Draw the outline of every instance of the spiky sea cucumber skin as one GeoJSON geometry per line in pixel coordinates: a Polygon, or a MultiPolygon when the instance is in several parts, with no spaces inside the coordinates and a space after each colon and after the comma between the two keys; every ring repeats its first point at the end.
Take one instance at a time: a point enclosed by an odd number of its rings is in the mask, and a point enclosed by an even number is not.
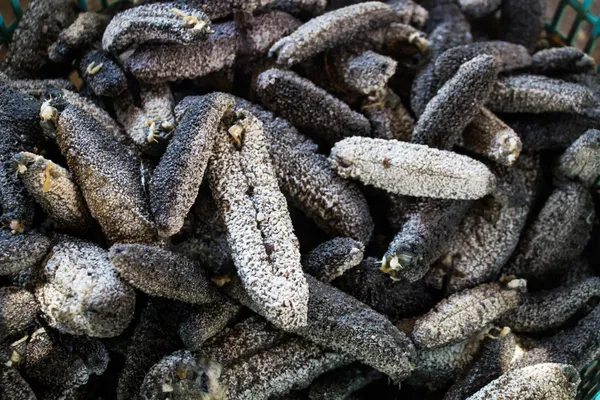
{"type": "Polygon", "coordinates": [[[50,248],[51,242],[49,238],[42,234],[35,232],[29,232],[21,234],[14,234],[3,228],[0,232],[0,275],[10,275],[34,266],[40,263],[50,248]]]}
{"type": "Polygon", "coordinates": [[[337,142],[331,151],[330,162],[341,177],[359,179],[362,183],[374,186],[396,194],[436,198],[466,200],[480,198],[490,193],[495,187],[495,177],[483,164],[468,157],[451,152],[431,148],[424,145],[408,143],[392,140],[353,137],[337,142]]]}
{"type": "Polygon", "coordinates": [[[138,244],[118,244],[111,247],[109,256],[111,264],[118,272],[121,278],[137,288],[151,295],[198,304],[205,304],[221,298],[214,287],[200,267],[184,257],[158,247],[138,244]]]}
{"type": "Polygon", "coordinates": [[[196,197],[212,152],[220,120],[230,111],[234,103],[233,99],[228,95],[221,93],[214,93],[206,96],[191,105],[179,123],[167,148],[159,163],[152,174],[149,190],[150,204],[158,229],[160,236],[167,237],[172,236],[180,230],[183,225],[185,217],[191,208],[196,197]]]}
{"type": "Polygon", "coordinates": [[[474,58],[461,65],[455,75],[449,79],[429,102],[418,120],[412,135],[412,142],[426,145],[443,149],[451,149],[459,140],[465,128],[479,113],[479,108],[486,103],[496,82],[499,69],[493,56],[483,55],[474,58]]]}
{"type": "Polygon", "coordinates": [[[92,215],[98,221],[109,242],[151,242],[156,240],[156,232],[141,182],[138,161],[127,150],[124,146],[112,139],[102,126],[91,116],[80,109],[69,105],[60,115],[58,123],[57,141],[62,153],[66,157],[69,168],[81,190],[92,215]]]}
{"type": "Polygon", "coordinates": [[[48,53],[49,57],[53,62],[60,63],[68,61],[73,57],[77,56],[79,52],[83,51],[92,46],[94,42],[101,40],[103,31],[109,21],[108,16],[95,12],[80,12],[76,19],[66,28],[61,31],[56,40],[48,49],[48,53]]]}
{"type": "Polygon", "coordinates": [[[8,286],[0,288],[0,340],[4,340],[8,336],[16,334],[33,324],[35,316],[38,311],[39,307],[35,298],[31,293],[25,290],[8,286]]]}
{"type": "Polygon", "coordinates": [[[364,253],[364,246],[362,243],[350,238],[340,238],[335,238],[323,243],[312,250],[303,258],[303,267],[305,271],[323,282],[329,282],[340,276],[349,269],[353,268],[362,261],[364,253]]]}
{"type": "MultiPolygon", "coordinates": [[[[472,289],[467,289],[451,296],[437,304],[434,309],[417,320],[412,335],[413,340],[419,348],[434,348],[458,342],[467,338],[498,318],[508,311],[517,307],[519,298],[519,289],[505,288],[500,284],[496,283],[483,284],[472,289]],[[456,309],[461,310],[456,313],[456,309]]],[[[511,282],[517,283],[518,279],[511,282]]]]}
{"type": "Polygon", "coordinates": [[[568,179],[580,181],[585,187],[590,188],[595,184],[600,174],[600,131],[595,129],[588,131],[580,137],[561,155],[556,168],[556,173],[561,179],[566,180],[568,179]]]}
{"type": "Polygon", "coordinates": [[[523,368],[518,370],[510,371],[493,381],[466,400],[514,400],[518,399],[529,400],[540,400],[548,398],[559,400],[569,400],[575,397],[580,380],[577,370],[573,366],[566,364],[557,364],[546,363],[523,368]]]}
{"type": "Polygon", "coordinates": [[[263,131],[262,123],[247,110],[237,111],[238,122],[231,127],[243,130],[241,141],[237,146],[231,137],[227,126],[222,125],[217,133],[214,154],[209,163],[209,180],[212,193],[227,228],[227,235],[236,269],[252,299],[271,322],[285,329],[292,329],[306,325],[308,290],[301,268],[298,241],[294,233],[285,198],[279,189],[263,131]]]}
{"type": "Polygon", "coordinates": [[[68,170],[43,157],[30,153],[20,153],[15,156],[16,161],[26,169],[19,174],[27,190],[42,207],[55,224],[56,228],[69,231],[85,230],[92,226],[93,222],[81,193],[68,170]]]}
{"type": "Polygon", "coordinates": [[[13,35],[11,48],[2,64],[1,70],[13,78],[32,78],[41,75],[49,65],[48,48],[57,38],[62,30],[68,27],[77,17],[77,7],[69,0],[37,0],[29,3],[13,35]]]}
{"type": "Polygon", "coordinates": [[[132,319],[135,305],[135,293],[132,288],[120,280],[117,273],[110,264],[107,251],[93,244],[76,239],[64,237],[52,249],[51,256],[47,259],[42,272],[45,281],[36,288],[36,297],[49,324],[62,332],[78,335],[87,335],[93,337],[114,337],[122,333],[132,319]]]}
{"type": "Polygon", "coordinates": [[[80,75],[89,86],[92,92],[98,96],[114,97],[120,94],[127,89],[127,81],[124,72],[112,57],[106,52],[99,50],[92,50],[84,55],[79,62],[79,67],[80,75]]]}
{"type": "Polygon", "coordinates": [[[370,124],[364,116],[354,111],[346,104],[315,85],[311,81],[300,76],[293,72],[276,69],[269,69],[259,75],[256,84],[256,91],[263,104],[273,112],[288,120],[297,128],[305,131],[314,137],[321,138],[332,144],[346,137],[353,136],[370,136],[370,124]]]}
{"type": "Polygon", "coordinates": [[[166,43],[189,44],[204,40],[207,36],[210,29],[210,21],[204,13],[192,7],[174,2],[143,5],[126,10],[113,17],[104,32],[102,39],[102,48],[106,51],[116,54],[123,52],[132,46],[155,42],[160,43],[166,43]],[[201,28],[196,30],[196,26],[188,26],[184,21],[180,13],[190,17],[195,17],[197,26],[201,28]]]}
{"type": "Polygon", "coordinates": [[[276,57],[278,65],[290,66],[319,53],[350,41],[358,35],[387,25],[398,18],[393,8],[381,2],[367,2],[331,11],[311,20],[303,25],[290,35],[281,39],[271,47],[269,54],[276,57]]]}

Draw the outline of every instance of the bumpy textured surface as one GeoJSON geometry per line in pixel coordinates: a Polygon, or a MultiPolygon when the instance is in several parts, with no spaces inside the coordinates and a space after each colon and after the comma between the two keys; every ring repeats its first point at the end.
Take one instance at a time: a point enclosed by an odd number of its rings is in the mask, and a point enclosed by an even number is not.
{"type": "Polygon", "coordinates": [[[589,300],[600,295],[600,277],[590,277],[574,284],[551,290],[525,294],[521,296],[518,307],[506,313],[500,320],[501,325],[508,326],[517,332],[541,332],[560,327],[584,307],[589,300]]]}
{"type": "Polygon", "coordinates": [[[561,156],[556,171],[558,176],[565,179],[579,180],[585,187],[590,188],[595,184],[600,174],[600,130],[589,130],[572,144],[561,156]]]}
{"type": "Polygon", "coordinates": [[[150,42],[159,43],[191,44],[205,39],[210,31],[210,21],[204,13],[192,7],[176,2],[172,2],[143,5],[126,10],[113,17],[104,32],[102,39],[102,48],[106,51],[117,54],[135,46],[150,42]]]}
{"type": "Polygon", "coordinates": [[[27,190],[42,207],[45,213],[51,218],[57,229],[70,231],[85,230],[92,226],[93,222],[81,193],[68,170],[42,157],[32,153],[22,152],[13,157],[18,164],[17,170],[27,190]]]}
{"type": "Polygon", "coordinates": [[[329,282],[342,275],[349,269],[353,268],[362,261],[364,253],[364,246],[362,243],[350,238],[334,238],[316,247],[303,257],[302,263],[304,271],[315,277],[323,282],[329,282]]]}
{"type": "Polygon", "coordinates": [[[331,11],[311,20],[303,25],[291,34],[279,40],[271,47],[269,54],[277,58],[277,63],[286,66],[291,66],[319,53],[346,43],[363,33],[385,26],[394,21],[397,17],[393,8],[384,3],[372,1],[358,4],[331,11]]]}
{"type": "Polygon", "coordinates": [[[228,399],[235,400],[255,400],[268,398],[272,395],[284,394],[293,388],[301,389],[307,387],[313,379],[326,372],[349,363],[352,358],[322,348],[305,340],[298,338],[290,338],[268,350],[250,356],[246,359],[240,360],[223,371],[222,379],[223,383],[228,389],[228,399]],[[261,371],[257,375],[255,371],[261,371]]]}
{"type": "Polygon", "coordinates": [[[29,385],[22,377],[17,369],[13,368],[3,368],[0,372],[0,399],[25,400],[37,400],[37,399],[33,391],[29,385]]]}
{"type": "MultiPolygon", "coordinates": [[[[154,83],[201,77],[234,65],[238,51],[237,42],[238,33],[234,21],[229,21],[214,25],[214,31],[204,42],[187,46],[177,45],[141,45],[125,63],[126,66],[139,81],[154,83]]],[[[300,21],[289,15],[281,12],[273,11],[255,17],[253,21],[253,29],[248,32],[248,38],[247,42],[252,44],[251,48],[245,48],[254,57],[263,55],[274,42],[283,36],[291,32],[300,25],[300,21]]]]}
{"type": "MultiPolygon", "coordinates": [[[[385,373],[396,381],[401,381],[410,375],[415,354],[414,346],[408,337],[391,324],[388,319],[352,297],[327,284],[321,282],[306,274],[310,292],[308,308],[308,319],[306,327],[295,329],[292,332],[304,337],[312,342],[350,356],[385,373]]],[[[227,293],[243,304],[256,311],[257,309],[243,289],[240,281],[234,281],[227,287],[227,293]]]]}
{"type": "Polygon", "coordinates": [[[16,334],[32,325],[39,307],[34,296],[27,291],[16,287],[7,287],[0,288],[0,341],[8,336],[16,334]]]}
{"type": "Polygon", "coordinates": [[[66,237],[52,248],[51,256],[47,259],[42,273],[44,282],[36,290],[36,297],[48,323],[60,331],[77,335],[83,334],[94,337],[110,337],[117,336],[123,332],[132,319],[135,305],[135,291],[119,279],[117,271],[113,269],[109,261],[108,252],[93,244],[66,237]]]}
{"type": "Polygon", "coordinates": [[[516,348],[516,337],[509,330],[505,328],[501,330],[498,328],[494,333],[490,332],[489,336],[483,339],[478,356],[469,367],[463,377],[456,381],[444,396],[444,400],[462,400],[473,394],[493,380],[497,378],[508,370],[516,348]]]}
{"type": "Polygon", "coordinates": [[[531,50],[539,40],[544,26],[545,20],[546,0],[532,0],[528,1],[512,0],[502,0],[501,13],[502,38],[506,41],[523,45],[531,50]]]}
{"type": "Polygon", "coordinates": [[[117,96],[127,89],[127,80],[123,71],[120,66],[116,63],[108,53],[100,50],[92,50],[84,55],[79,62],[79,69],[80,75],[93,93],[99,96],[117,96]]]}
{"type": "Polygon", "coordinates": [[[143,85],[140,89],[141,104],[139,108],[135,103],[130,93],[124,93],[114,100],[115,111],[118,119],[133,142],[144,152],[151,155],[157,155],[163,150],[165,140],[172,132],[175,127],[174,100],[169,84],[159,84],[157,85],[143,85]]]}
{"type": "Polygon", "coordinates": [[[423,277],[428,271],[432,263],[441,256],[447,249],[448,243],[458,229],[460,223],[472,205],[472,202],[464,201],[429,199],[419,199],[405,210],[400,227],[398,232],[390,243],[382,261],[382,271],[389,275],[395,280],[405,280],[409,282],[415,282],[423,277]]]}
{"type": "Polygon", "coordinates": [[[172,236],[181,229],[186,215],[192,206],[196,197],[212,152],[220,120],[231,110],[234,100],[228,95],[220,93],[215,93],[206,96],[193,103],[182,118],[175,131],[165,153],[153,173],[150,183],[149,191],[150,203],[160,235],[164,237],[172,236]]]}
{"type": "Polygon", "coordinates": [[[127,152],[126,148],[112,139],[101,125],[92,117],[80,109],[69,105],[60,115],[58,123],[57,141],[62,153],[66,157],[69,168],[80,188],[93,217],[98,221],[109,241],[114,242],[149,242],[155,239],[155,229],[141,182],[139,166],[137,160],[127,152]]]}
{"type": "Polygon", "coordinates": [[[396,71],[397,63],[394,59],[371,51],[366,51],[356,56],[349,57],[340,64],[336,64],[337,69],[336,74],[342,78],[342,83],[351,90],[366,95],[382,89],[386,86],[387,82],[396,71]]]}
{"type": "Polygon", "coordinates": [[[447,199],[476,199],[484,196],[494,190],[495,178],[485,165],[468,157],[451,152],[439,150],[422,145],[389,140],[354,137],[337,142],[331,151],[330,163],[342,177],[356,179],[365,184],[374,186],[396,194],[447,199]]]}
{"type": "Polygon", "coordinates": [[[554,190],[533,222],[525,230],[511,262],[506,267],[503,273],[517,275],[539,284],[549,283],[568,269],[569,261],[580,255],[589,239],[595,214],[593,201],[588,190],[578,183],[569,183],[554,190]]]}
{"type": "Polygon", "coordinates": [[[594,106],[594,98],[592,92],[585,86],[547,77],[534,75],[520,75],[516,76],[506,77],[499,80],[491,94],[487,103],[487,107],[494,112],[519,113],[551,113],[555,112],[570,113],[580,113],[594,106]]]}
{"type": "Polygon", "coordinates": [[[293,72],[276,69],[269,69],[259,75],[256,84],[256,91],[263,104],[276,114],[290,121],[294,126],[315,138],[319,138],[332,144],[346,137],[355,136],[370,136],[370,126],[368,120],[362,115],[354,111],[346,104],[315,85],[309,80],[301,77],[293,72]]]}
{"type": "Polygon", "coordinates": [[[422,280],[414,283],[398,282],[391,279],[384,273],[380,269],[381,264],[373,258],[367,258],[357,266],[346,272],[334,281],[333,285],[379,312],[394,318],[404,318],[425,313],[435,305],[434,297],[422,280]]]}
{"type": "Polygon", "coordinates": [[[454,294],[438,303],[430,312],[418,319],[412,333],[414,343],[421,348],[427,348],[438,347],[458,342],[469,337],[500,317],[506,312],[518,306],[519,294],[525,284],[523,280],[513,280],[505,285],[496,283],[486,284],[454,294]]]}
{"type": "Polygon", "coordinates": [[[121,278],[140,290],[150,295],[199,304],[205,304],[219,299],[219,295],[200,267],[184,257],[158,247],[135,244],[118,244],[111,247],[109,256],[111,265],[115,268],[121,278]]]}
{"type": "Polygon", "coordinates": [[[12,160],[13,155],[21,151],[32,151],[39,144],[41,133],[39,125],[39,103],[32,97],[21,93],[3,84],[0,88],[0,129],[3,133],[0,137],[0,204],[2,211],[1,221],[15,232],[22,232],[30,227],[34,213],[33,200],[27,193],[22,183],[15,172],[12,160]]]}
{"type": "Polygon", "coordinates": [[[518,368],[528,366],[532,366],[536,364],[549,362],[571,364],[578,370],[584,368],[595,359],[600,351],[600,307],[596,306],[596,308],[586,316],[579,321],[575,327],[564,330],[538,344],[533,348],[526,352],[524,356],[513,363],[512,368],[518,368]]]}
{"type": "Polygon", "coordinates": [[[179,335],[182,341],[189,350],[193,351],[197,351],[201,349],[205,342],[223,330],[241,311],[243,307],[223,297],[219,301],[196,307],[189,317],[182,321],[179,331],[179,335]]]}
{"type": "Polygon", "coordinates": [[[364,99],[361,105],[361,113],[366,116],[371,125],[372,136],[381,139],[395,139],[401,141],[410,141],[411,136],[414,128],[415,121],[408,110],[402,103],[399,97],[390,90],[385,90],[377,95],[364,99]]]}
{"type": "Polygon", "coordinates": [[[467,127],[463,134],[462,146],[467,150],[483,156],[491,160],[506,166],[512,166],[521,153],[522,147],[522,143],[520,138],[517,133],[493,113],[483,106],[478,114],[467,127]]]}
{"type": "Polygon", "coordinates": [[[69,0],[36,0],[29,3],[12,37],[11,48],[2,64],[1,70],[11,77],[16,78],[32,78],[39,74],[44,74],[45,70],[49,63],[48,48],[58,37],[61,31],[69,26],[77,17],[76,6],[69,0]]]}
{"type": "Polygon", "coordinates": [[[140,389],[140,398],[147,400],[160,400],[166,397],[178,399],[207,398],[218,400],[226,400],[226,388],[222,387],[218,380],[221,374],[221,368],[218,364],[211,362],[204,363],[197,361],[188,350],[179,350],[165,357],[153,366],[146,375],[140,389]]]}
{"type": "Polygon", "coordinates": [[[10,275],[34,266],[42,260],[49,250],[51,243],[50,239],[44,235],[36,232],[31,232],[20,234],[14,234],[5,228],[0,231],[0,275],[10,275]]]}
{"type": "Polygon", "coordinates": [[[433,285],[440,289],[444,289],[446,293],[452,293],[484,283],[498,279],[502,268],[506,264],[516,248],[530,210],[535,192],[533,188],[536,182],[530,182],[521,170],[500,173],[500,186],[508,187],[508,193],[498,193],[497,197],[485,198],[476,203],[462,222],[453,236],[449,241],[446,252],[433,267],[437,268],[434,274],[441,274],[446,277],[445,284],[433,285]]]}
{"type": "Polygon", "coordinates": [[[569,400],[574,398],[577,392],[577,387],[580,381],[577,370],[570,365],[564,364],[540,364],[513,371],[508,372],[490,383],[467,400],[538,400],[546,399],[569,400]]]}
{"type": "Polygon", "coordinates": [[[287,330],[306,325],[308,290],[301,268],[298,241],[294,233],[285,198],[279,189],[273,166],[270,159],[261,122],[246,110],[237,111],[237,121],[232,125],[221,125],[217,133],[214,154],[209,166],[209,176],[212,193],[227,228],[227,235],[236,269],[252,299],[270,321],[287,330]]]}
{"type": "Polygon", "coordinates": [[[352,393],[364,387],[383,376],[380,372],[370,367],[357,363],[348,366],[337,369],[323,375],[314,381],[310,386],[309,395],[309,400],[323,400],[327,399],[334,400],[341,400],[345,399],[352,393]]]}
{"type": "Polygon", "coordinates": [[[426,145],[443,149],[451,149],[460,138],[464,130],[474,117],[479,114],[479,108],[485,104],[493,88],[499,70],[493,57],[483,54],[463,64],[452,78],[448,80],[426,106],[417,123],[412,135],[412,142],[426,145]]]}
{"type": "Polygon", "coordinates": [[[589,73],[594,71],[595,66],[595,62],[593,58],[577,48],[571,47],[559,47],[541,50],[535,53],[532,58],[532,69],[535,73],[542,74],[571,73],[578,73],[582,72],[589,73]]]}
{"type": "Polygon", "coordinates": [[[81,12],[73,22],[66,28],[61,31],[56,40],[48,49],[48,55],[50,60],[57,63],[60,63],[68,61],[82,51],[90,47],[96,42],[101,40],[103,32],[109,21],[108,16],[95,12],[81,12]]]}
{"type": "Polygon", "coordinates": [[[160,361],[164,357],[181,347],[176,334],[178,327],[178,319],[174,312],[174,304],[158,298],[150,298],[141,313],[139,321],[134,331],[126,353],[126,360],[120,373],[116,393],[118,400],[129,400],[136,397],[146,374],[154,364],[160,361]]]}
{"type": "Polygon", "coordinates": [[[435,68],[434,72],[438,85],[442,85],[454,76],[463,64],[481,55],[492,55],[499,72],[509,72],[532,66],[532,57],[524,46],[501,41],[482,41],[458,46],[447,50],[435,60],[435,68]]]}

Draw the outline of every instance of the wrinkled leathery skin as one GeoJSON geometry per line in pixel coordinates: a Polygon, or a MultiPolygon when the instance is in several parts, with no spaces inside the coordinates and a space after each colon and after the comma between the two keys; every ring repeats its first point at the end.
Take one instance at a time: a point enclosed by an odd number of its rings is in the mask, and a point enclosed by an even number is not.
{"type": "Polygon", "coordinates": [[[482,107],[479,114],[472,120],[463,133],[461,146],[467,150],[483,156],[502,165],[509,166],[513,165],[521,153],[522,147],[522,143],[520,138],[517,133],[487,108],[482,107]]]}
{"type": "Polygon", "coordinates": [[[538,51],[533,55],[531,68],[535,73],[542,74],[571,73],[577,73],[582,72],[589,73],[593,73],[595,67],[595,63],[593,58],[577,48],[571,47],[558,47],[538,51]]]}
{"type": "Polygon", "coordinates": [[[439,303],[428,313],[418,319],[412,333],[413,342],[420,348],[434,348],[454,343],[465,339],[475,333],[507,312],[517,307],[520,293],[524,290],[525,280],[513,280],[507,283],[499,283],[483,284],[472,289],[468,289],[450,296],[439,303]]]}
{"type": "Polygon", "coordinates": [[[37,400],[36,396],[28,383],[23,378],[16,368],[3,368],[0,371],[0,398],[7,399],[12,398],[16,400],[37,400]]]}
{"type": "MultiPolygon", "coordinates": [[[[203,42],[190,45],[175,45],[171,44],[157,45],[150,44],[141,46],[125,61],[125,65],[139,81],[153,84],[181,79],[202,77],[221,70],[232,67],[236,62],[239,50],[237,40],[239,33],[234,21],[226,21],[213,26],[214,32],[203,42]]],[[[245,50],[250,53],[251,58],[259,57],[266,53],[271,44],[283,36],[292,32],[302,23],[297,19],[283,12],[273,11],[253,17],[253,28],[247,35],[250,46],[245,46],[245,50]]]]}
{"type": "Polygon", "coordinates": [[[379,269],[381,265],[375,258],[367,258],[357,266],[347,271],[340,277],[333,281],[333,285],[377,311],[393,318],[404,318],[423,314],[435,305],[433,293],[427,288],[422,280],[412,283],[394,281],[379,269]]]}
{"type": "Polygon", "coordinates": [[[117,272],[110,264],[108,252],[93,244],[76,239],[64,237],[52,249],[50,257],[46,260],[42,270],[43,282],[36,289],[36,297],[40,304],[40,308],[49,324],[62,332],[78,335],[83,334],[94,337],[114,337],[122,333],[132,319],[135,305],[135,292],[131,287],[119,279],[117,272]]]}
{"type": "MultiPolygon", "coordinates": [[[[364,195],[355,183],[342,178],[331,167],[326,156],[318,152],[318,145],[297,131],[288,121],[276,117],[268,111],[241,98],[236,98],[236,109],[244,108],[249,110],[261,121],[280,188],[291,202],[301,210],[329,235],[351,237],[365,244],[369,242],[374,226],[364,195]]],[[[176,115],[182,115],[188,101],[195,101],[196,97],[187,97],[178,104],[175,110],[176,115]]]]}
{"type": "Polygon", "coordinates": [[[467,400],[515,400],[519,399],[528,400],[541,400],[550,398],[558,400],[569,400],[575,398],[580,380],[577,370],[573,366],[566,364],[556,364],[546,363],[508,372],[498,378],[487,385],[467,400]]]}
{"type": "Polygon", "coordinates": [[[165,389],[175,398],[201,398],[205,397],[219,399],[225,398],[226,388],[220,384],[221,366],[216,363],[208,361],[204,362],[199,361],[187,350],[178,350],[159,361],[150,369],[144,378],[139,393],[144,398],[150,400],[161,400],[165,389]]]}
{"type": "Polygon", "coordinates": [[[127,89],[127,80],[123,71],[120,66],[116,63],[108,53],[100,50],[93,50],[85,54],[79,63],[79,68],[80,76],[83,78],[94,94],[98,96],[107,96],[112,97],[120,94],[127,89]]]}
{"type": "Polygon", "coordinates": [[[233,124],[222,124],[217,132],[214,153],[209,165],[209,180],[212,193],[227,228],[227,235],[234,263],[247,291],[252,299],[269,321],[284,329],[292,329],[305,326],[308,300],[308,288],[302,272],[298,240],[294,234],[284,195],[279,190],[273,166],[270,160],[262,123],[246,110],[238,110],[233,124]]]}
{"type": "Polygon", "coordinates": [[[585,187],[590,188],[595,184],[600,174],[600,131],[595,129],[588,131],[573,143],[561,156],[554,174],[562,180],[576,180],[582,183],[585,187]]]}
{"type": "Polygon", "coordinates": [[[61,31],[56,40],[48,49],[48,55],[51,60],[58,63],[64,62],[69,60],[80,52],[85,50],[101,39],[103,31],[109,21],[108,17],[100,13],[88,11],[79,13],[76,20],[66,28],[61,31]]]}
{"type": "Polygon", "coordinates": [[[104,128],[93,118],[82,110],[68,105],[58,118],[57,141],[62,153],[66,157],[69,168],[81,190],[92,215],[99,223],[108,240],[112,242],[153,242],[157,236],[141,182],[139,165],[137,160],[129,154],[124,146],[114,140],[104,128]]]}
{"type": "MultiPolygon", "coordinates": [[[[412,371],[415,354],[414,346],[408,337],[391,324],[388,319],[354,298],[327,284],[321,282],[306,274],[310,294],[309,298],[307,323],[305,327],[292,330],[292,332],[304,337],[316,344],[330,348],[352,357],[386,374],[396,381],[400,381],[406,378],[412,371]]],[[[243,304],[256,311],[256,307],[245,292],[239,280],[235,280],[225,287],[228,294],[243,304]]]]}
{"type": "Polygon", "coordinates": [[[165,152],[153,173],[150,183],[149,193],[151,209],[156,221],[159,233],[163,237],[170,237],[179,231],[183,225],[184,219],[194,202],[204,175],[216,138],[219,122],[231,109],[234,103],[233,97],[222,93],[214,93],[197,100],[190,107],[180,121],[165,152]]]}
{"type": "Polygon", "coordinates": [[[220,296],[201,268],[184,257],[158,247],[135,244],[118,244],[111,247],[109,256],[111,264],[119,273],[120,277],[135,287],[151,295],[198,304],[203,304],[218,300],[220,296]]]}
{"type": "Polygon", "coordinates": [[[533,348],[529,350],[519,359],[513,362],[511,368],[521,368],[527,366],[532,366],[541,363],[552,362],[570,364],[579,370],[585,367],[596,358],[600,349],[599,343],[600,321],[600,307],[596,306],[591,312],[580,320],[574,327],[563,330],[538,344],[533,348]]]}

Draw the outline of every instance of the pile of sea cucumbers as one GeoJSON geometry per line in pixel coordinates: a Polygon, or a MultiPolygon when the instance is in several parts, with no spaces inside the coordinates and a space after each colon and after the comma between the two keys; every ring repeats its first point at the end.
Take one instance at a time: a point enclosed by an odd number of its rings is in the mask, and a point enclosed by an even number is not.
{"type": "Polygon", "coordinates": [[[343,399],[544,400],[589,399],[598,389],[593,378],[600,353],[600,230],[597,223],[600,165],[600,82],[593,59],[576,48],[554,46],[544,31],[545,0],[184,0],[120,2],[100,12],[80,12],[72,0],[32,0],[22,16],[0,71],[0,400],[172,400],[343,399]]]}

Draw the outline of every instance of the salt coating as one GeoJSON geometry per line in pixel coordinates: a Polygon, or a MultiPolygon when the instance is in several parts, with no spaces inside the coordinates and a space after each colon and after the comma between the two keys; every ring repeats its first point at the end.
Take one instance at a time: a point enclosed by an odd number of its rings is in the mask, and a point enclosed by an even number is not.
{"type": "Polygon", "coordinates": [[[500,400],[591,399],[597,394],[600,365],[600,232],[597,218],[600,177],[600,82],[593,57],[574,47],[560,46],[544,31],[546,0],[138,0],[100,3],[99,9],[82,10],[70,0],[30,0],[7,26],[0,68],[0,400],[114,399],[119,400],[273,400],[380,399],[500,400]]]}
{"type": "Polygon", "coordinates": [[[330,162],[341,177],[356,179],[367,185],[371,185],[398,194],[436,198],[468,200],[480,198],[492,192],[495,187],[495,177],[485,165],[473,159],[451,152],[434,149],[424,145],[408,143],[390,140],[353,137],[337,142],[331,151],[330,162]],[[443,177],[442,181],[437,177],[443,177]]]}
{"type": "Polygon", "coordinates": [[[53,246],[50,257],[46,261],[42,271],[43,281],[36,289],[35,294],[43,314],[49,325],[65,333],[95,337],[110,337],[117,336],[123,332],[132,319],[135,305],[135,293],[132,288],[119,279],[117,273],[110,264],[108,252],[93,244],[66,237],[53,246]]]}
{"type": "Polygon", "coordinates": [[[286,330],[305,326],[308,300],[308,288],[302,273],[297,239],[294,234],[284,197],[279,189],[273,167],[271,163],[261,122],[249,112],[237,111],[233,124],[222,124],[218,129],[213,157],[210,162],[209,177],[212,193],[227,228],[227,235],[236,269],[252,299],[270,321],[286,330]]]}

